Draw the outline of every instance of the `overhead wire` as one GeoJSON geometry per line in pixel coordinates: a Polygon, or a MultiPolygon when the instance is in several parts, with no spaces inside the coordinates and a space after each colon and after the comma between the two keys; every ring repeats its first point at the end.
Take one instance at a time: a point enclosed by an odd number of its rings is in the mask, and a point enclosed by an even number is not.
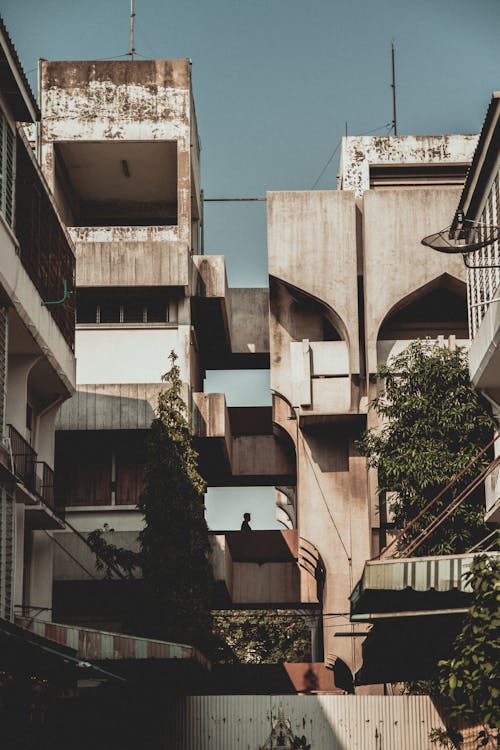
{"type": "MultiPolygon", "coordinates": [[[[337,152],[342,142],[342,136],[337,143],[333,151],[324,166],[319,175],[310,189],[314,190],[326,171],[328,167],[331,163],[337,152]]],[[[374,133],[382,129],[386,129],[392,127],[392,122],[390,122],[359,134],[357,134],[357,137],[360,137],[374,133]]]]}
{"type": "Polygon", "coordinates": [[[308,460],[311,467],[314,478],[319,489],[322,499],[334,528],[348,560],[351,561],[351,556],[344,542],[328,504],[313,465],[312,460],[306,447],[305,441],[301,432],[297,431],[304,448],[304,452],[308,460]]]}

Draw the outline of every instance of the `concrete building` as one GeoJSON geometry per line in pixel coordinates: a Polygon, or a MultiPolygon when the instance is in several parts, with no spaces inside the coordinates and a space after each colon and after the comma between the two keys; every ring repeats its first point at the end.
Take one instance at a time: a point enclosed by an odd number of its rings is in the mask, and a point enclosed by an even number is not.
{"type": "MultiPolygon", "coordinates": [[[[432,678],[436,662],[445,655],[461,627],[471,601],[472,587],[464,578],[476,554],[483,550],[492,558],[498,558],[497,529],[500,518],[500,489],[498,469],[495,465],[499,453],[498,436],[494,446],[494,459],[484,479],[485,519],[490,527],[482,542],[472,548],[467,554],[393,559],[380,559],[367,562],[351,596],[351,620],[361,624],[369,622],[373,628],[363,644],[363,666],[356,676],[359,684],[432,678]]],[[[434,246],[434,258],[445,270],[451,257],[457,259],[467,280],[468,326],[470,335],[469,366],[472,383],[491,404],[494,416],[498,419],[500,403],[500,374],[497,348],[500,322],[497,304],[500,292],[499,218],[500,112],[500,94],[494,93],[492,97],[462,191],[449,213],[429,227],[431,234],[424,238],[434,246]]]]}
{"type": "Polygon", "coordinates": [[[12,621],[15,615],[27,614],[50,620],[52,611],[53,531],[63,527],[62,512],[54,497],[54,437],[56,416],[61,404],[73,394],[75,385],[74,330],[74,279],[75,259],[72,245],[35,157],[19,123],[38,123],[40,113],[5,27],[0,20],[0,431],[0,618],[12,621]]]}
{"type": "MultiPolygon", "coordinates": [[[[471,166],[451,227],[458,233],[465,230],[468,235],[473,227],[473,240],[491,240],[482,248],[466,255],[467,266],[469,322],[471,340],[469,363],[472,382],[490,402],[497,420],[500,415],[500,355],[498,348],[500,337],[500,254],[499,235],[500,213],[500,92],[495,92],[492,96],[471,166]]],[[[499,473],[495,470],[486,482],[486,521],[498,524],[500,520],[500,490],[499,473]]],[[[495,456],[499,455],[498,439],[495,444],[495,456]]]]}
{"type": "Polygon", "coordinates": [[[325,658],[330,664],[340,657],[354,672],[360,667],[359,638],[335,638],[335,632],[349,629],[349,596],[366,560],[377,554],[392,526],[376,493],[376,478],[368,474],[365,460],[356,453],[355,441],[373,418],[367,407],[376,390],[375,375],[378,365],[403,349],[412,339],[429,336],[463,343],[468,339],[465,273],[462,261],[450,255],[445,261],[419,242],[436,225],[445,224],[457,203],[477,139],[473,136],[395,137],[348,137],[343,140],[338,190],[268,194],[271,377],[274,422],[287,432],[295,447],[297,484],[294,496],[294,515],[299,533],[317,547],[326,571],[322,605],[323,611],[325,658]]]}
{"type": "MultiPolygon", "coordinates": [[[[203,202],[200,187],[199,148],[189,61],[43,62],[41,69],[42,118],[37,145],[40,160],[77,251],[77,394],[62,408],[58,424],[58,495],[72,524],[83,534],[108,524],[115,529],[114,543],[133,545],[142,522],[136,506],[141,489],[144,443],[170,350],[176,351],[200,457],[200,469],[210,487],[276,486],[277,515],[285,530],[254,532],[250,547],[239,533],[213,533],[213,563],[218,585],[217,606],[303,609],[312,630],[315,661],[346,665],[353,674],[360,668],[359,638],[336,638],[336,631],[349,630],[349,596],[367,560],[377,554],[391,532],[391,520],[376,494],[376,482],[354,444],[373,417],[367,407],[377,388],[374,376],[378,366],[418,337],[440,338],[451,345],[467,343],[466,273],[460,256],[440,256],[419,244],[423,236],[448,222],[457,206],[478,137],[472,136],[349,137],[343,141],[338,190],[268,193],[269,290],[228,289],[223,256],[203,255],[203,202]],[[206,369],[269,368],[273,408],[227,407],[224,394],[202,392],[206,369]]],[[[58,620],[120,626],[119,594],[109,594],[109,582],[96,581],[92,555],[79,537],[65,530],[57,538],[55,605],[58,620]]]]}

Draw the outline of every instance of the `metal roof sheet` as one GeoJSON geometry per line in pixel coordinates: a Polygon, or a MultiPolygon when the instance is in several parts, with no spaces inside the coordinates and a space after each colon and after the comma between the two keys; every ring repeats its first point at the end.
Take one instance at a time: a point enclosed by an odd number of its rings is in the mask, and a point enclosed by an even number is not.
{"type": "MultiPolygon", "coordinates": [[[[351,594],[351,615],[375,612],[396,612],[402,609],[415,610],[456,608],[465,606],[470,597],[471,589],[465,577],[476,554],[462,554],[442,556],[405,558],[371,561],[365,563],[363,575],[351,594]]],[[[500,553],[491,552],[489,556],[498,556],[500,553]]]]}
{"type": "Polygon", "coordinates": [[[135,660],[158,659],[166,660],[181,659],[197,661],[202,666],[207,667],[209,663],[205,656],[192,646],[162,641],[68,625],[64,625],[28,618],[16,618],[17,624],[45,638],[73,649],[77,652],[80,659],[87,659],[93,661],[116,660],[135,660]]]}

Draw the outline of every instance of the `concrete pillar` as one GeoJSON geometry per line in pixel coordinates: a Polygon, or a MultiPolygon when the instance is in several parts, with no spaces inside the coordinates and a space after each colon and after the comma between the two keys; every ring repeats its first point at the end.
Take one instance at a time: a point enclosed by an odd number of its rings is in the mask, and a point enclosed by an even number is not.
{"type": "Polygon", "coordinates": [[[48,533],[44,531],[33,531],[31,541],[31,552],[29,566],[30,571],[28,589],[26,593],[26,603],[30,606],[29,615],[38,619],[51,621],[52,617],[53,566],[54,543],[48,533]]]}
{"type": "Polygon", "coordinates": [[[37,415],[36,434],[35,447],[40,461],[45,461],[52,469],[54,466],[55,432],[55,423],[62,402],[61,398],[57,400],[37,415]]]}
{"type": "Polygon", "coordinates": [[[40,359],[40,355],[14,355],[10,354],[8,360],[6,422],[13,425],[16,430],[24,436],[26,436],[26,422],[27,386],[29,373],[36,362],[40,359]]]}
{"type": "Polygon", "coordinates": [[[16,503],[15,547],[14,580],[14,610],[16,614],[20,614],[23,603],[24,585],[24,552],[25,530],[25,508],[23,503],[16,503]]]}

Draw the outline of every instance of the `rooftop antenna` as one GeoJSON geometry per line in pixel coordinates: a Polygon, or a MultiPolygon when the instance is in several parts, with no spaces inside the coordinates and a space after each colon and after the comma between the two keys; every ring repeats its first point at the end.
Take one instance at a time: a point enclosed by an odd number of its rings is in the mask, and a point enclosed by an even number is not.
{"type": "Polygon", "coordinates": [[[135,50],[134,41],[134,30],[135,8],[135,0],[131,0],[130,5],[130,49],[129,54],[132,62],[134,59],[135,50]]]}
{"type": "Polygon", "coordinates": [[[396,104],[396,90],[395,67],[395,50],[394,39],[391,42],[391,59],[392,77],[392,81],[391,85],[392,91],[393,116],[392,123],[393,134],[397,136],[397,127],[396,104]]]}

